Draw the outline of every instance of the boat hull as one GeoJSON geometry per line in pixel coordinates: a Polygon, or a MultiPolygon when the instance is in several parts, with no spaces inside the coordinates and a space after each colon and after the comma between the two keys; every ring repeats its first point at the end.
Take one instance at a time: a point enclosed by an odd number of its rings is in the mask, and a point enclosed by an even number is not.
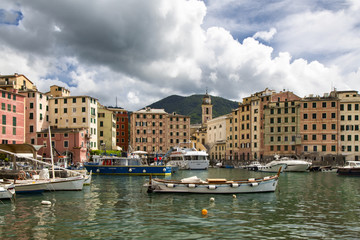
{"type": "Polygon", "coordinates": [[[148,187],[148,192],[163,193],[188,193],[211,194],[235,194],[250,193],[254,193],[275,192],[278,182],[278,178],[274,178],[265,181],[247,182],[242,183],[216,184],[200,184],[178,183],[164,182],[160,182],[155,179],[152,179],[148,187]]]}
{"type": "Polygon", "coordinates": [[[47,182],[41,182],[30,180],[17,180],[15,184],[15,192],[18,194],[24,194],[31,193],[29,194],[36,193],[40,193],[44,192],[47,188],[47,182]]]}
{"type": "Polygon", "coordinates": [[[108,165],[110,166],[102,165],[84,164],[84,166],[89,172],[92,171],[92,174],[116,175],[157,175],[162,176],[171,175],[172,169],[171,171],[171,167],[165,166],[126,166],[108,165]]]}
{"type": "Polygon", "coordinates": [[[257,171],[264,172],[274,172],[274,173],[279,171],[281,167],[281,172],[285,171],[287,167],[287,164],[273,164],[275,165],[271,165],[259,166],[258,167],[257,171]]]}
{"type": "Polygon", "coordinates": [[[207,170],[209,166],[209,161],[207,160],[186,160],[182,161],[169,161],[168,164],[169,165],[177,168],[181,170],[207,170]]]}
{"type": "Polygon", "coordinates": [[[0,186],[0,199],[12,199],[14,197],[15,193],[15,187],[12,183],[11,185],[5,186],[0,186]]]}
{"type": "Polygon", "coordinates": [[[84,181],[85,183],[85,178],[83,177],[69,177],[71,178],[67,178],[51,179],[48,184],[46,191],[80,191],[83,189],[84,181]]]}
{"type": "Polygon", "coordinates": [[[289,163],[291,164],[287,164],[287,168],[283,171],[286,172],[307,172],[309,168],[310,165],[308,164],[293,164],[289,163]]]}
{"type": "Polygon", "coordinates": [[[360,168],[338,168],[338,172],[337,170],[338,175],[349,176],[360,176],[360,168]]]}

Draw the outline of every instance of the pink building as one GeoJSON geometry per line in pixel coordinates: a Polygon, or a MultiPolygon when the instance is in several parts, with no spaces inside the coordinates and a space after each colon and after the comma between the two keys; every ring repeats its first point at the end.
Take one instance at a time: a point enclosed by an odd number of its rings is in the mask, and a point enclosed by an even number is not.
{"type": "Polygon", "coordinates": [[[22,144],[25,140],[24,123],[25,100],[24,96],[18,94],[18,90],[7,91],[0,88],[0,106],[1,104],[0,113],[1,118],[0,127],[0,138],[2,144],[22,144]]]}
{"type": "MultiPolygon", "coordinates": [[[[61,128],[63,129],[51,128],[51,138],[52,144],[54,148],[53,154],[54,158],[54,162],[57,162],[59,156],[68,156],[71,163],[75,164],[87,161],[87,148],[89,139],[86,134],[87,129],[83,128],[61,128]]],[[[46,147],[39,149],[38,154],[43,156],[45,158],[50,158],[49,137],[48,130],[44,130],[37,133],[37,143],[46,147]]]]}

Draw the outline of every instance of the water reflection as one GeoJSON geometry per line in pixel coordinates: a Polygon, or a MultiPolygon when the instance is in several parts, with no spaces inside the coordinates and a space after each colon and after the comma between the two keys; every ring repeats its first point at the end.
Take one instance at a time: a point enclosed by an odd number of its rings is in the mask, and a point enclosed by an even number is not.
{"type": "MultiPolygon", "coordinates": [[[[274,193],[237,194],[235,198],[231,195],[191,194],[149,194],[141,187],[149,178],[140,176],[94,176],[92,185],[79,192],[50,192],[37,195],[18,197],[15,203],[0,204],[0,233],[2,239],[91,239],[136,238],[157,239],[161,238],[186,239],[267,238],[285,239],[298,238],[353,238],[360,234],[360,193],[359,178],[340,177],[335,174],[321,173],[283,173],[280,177],[278,190],[274,193]],[[40,205],[42,200],[52,201],[52,206],[40,205]],[[205,217],[200,213],[204,208],[209,211],[205,217]],[[212,196],[216,201],[209,201],[212,196]]],[[[207,171],[180,171],[171,178],[178,179],[195,175],[203,179],[220,177],[230,179],[238,178],[263,177],[267,173],[258,173],[235,169],[211,169],[207,171]]]]}

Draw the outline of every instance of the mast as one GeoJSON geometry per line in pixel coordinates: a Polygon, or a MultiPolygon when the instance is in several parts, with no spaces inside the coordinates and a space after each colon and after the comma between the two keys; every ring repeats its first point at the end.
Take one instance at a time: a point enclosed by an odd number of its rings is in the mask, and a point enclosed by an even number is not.
{"type": "Polygon", "coordinates": [[[54,163],[53,154],[52,147],[52,143],[51,136],[50,125],[49,127],[49,133],[50,149],[51,161],[52,167],[52,171],[53,179],[55,179],[54,163]]]}

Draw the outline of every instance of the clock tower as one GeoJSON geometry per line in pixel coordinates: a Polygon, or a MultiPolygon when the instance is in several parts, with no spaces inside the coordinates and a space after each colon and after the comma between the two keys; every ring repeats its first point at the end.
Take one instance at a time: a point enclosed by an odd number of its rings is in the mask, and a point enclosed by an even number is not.
{"type": "Polygon", "coordinates": [[[212,119],[212,109],[213,105],[211,103],[211,99],[210,94],[209,96],[206,90],[206,93],[202,100],[202,106],[201,104],[202,110],[202,124],[204,124],[208,121],[212,119]]]}

